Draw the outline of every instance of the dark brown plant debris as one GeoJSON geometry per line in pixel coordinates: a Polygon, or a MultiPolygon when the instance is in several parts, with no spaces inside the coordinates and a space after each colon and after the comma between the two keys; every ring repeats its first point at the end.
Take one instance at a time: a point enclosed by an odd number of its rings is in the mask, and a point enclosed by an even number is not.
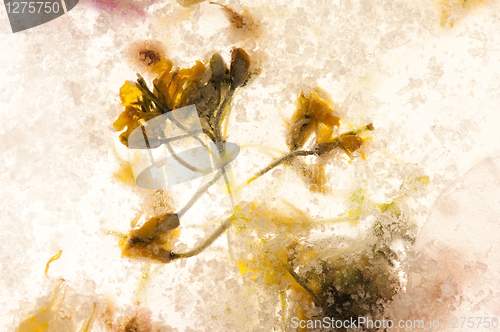
{"type": "Polygon", "coordinates": [[[149,71],[151,67],[158,63],[161,59],[165,57],[165,48],[163,44],[155,40],[143,40],[131,43],[127,51],[127,58],[130,65],[140,71],[149,71]]]}

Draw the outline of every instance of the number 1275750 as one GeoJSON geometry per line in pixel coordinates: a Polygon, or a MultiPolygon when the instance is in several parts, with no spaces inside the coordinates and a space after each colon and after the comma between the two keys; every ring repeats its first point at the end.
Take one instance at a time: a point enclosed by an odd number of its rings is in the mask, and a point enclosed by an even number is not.
{"type": "Polygon", "coordinates": [[[12,1],[6,3],[7,12],[10,14],[25,13],[47,13],[45,14],[54,13],[58,13],[60,9],[60,6],[58,2],[16,2],[12,1]]]}
{"type": "Polygon", "coordinates": [[[462,329],[466,327],[470,329],[475,328],[491,328],[495,329],[499,326],[498,318],[494,317],[449,317],[445,319],[448,328],[458,328],[462,329]]]}

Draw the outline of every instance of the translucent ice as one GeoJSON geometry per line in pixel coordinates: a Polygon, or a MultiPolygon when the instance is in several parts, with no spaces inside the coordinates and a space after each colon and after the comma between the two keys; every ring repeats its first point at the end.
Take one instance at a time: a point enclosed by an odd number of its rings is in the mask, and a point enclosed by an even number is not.
{"type": "MultiPolygon", "coordinates": [[[[394,316],[401,319],[411,317],[425,320],[440,317],[442,321],[449,317],[496,317],[500,316],[500,294],[498,286],[500,282],[500,248],[499,244],[500,226],[500,157],[485,159],[476,165],[452,186],[442,194],[430,212],[428,220],[421,231],[413,248],[414,252],[409,268],[407,291],[397,296],[392,308],[394,316]]],[[[442,323],[440,330],[447,331],[446,323],[442,323]]]]}

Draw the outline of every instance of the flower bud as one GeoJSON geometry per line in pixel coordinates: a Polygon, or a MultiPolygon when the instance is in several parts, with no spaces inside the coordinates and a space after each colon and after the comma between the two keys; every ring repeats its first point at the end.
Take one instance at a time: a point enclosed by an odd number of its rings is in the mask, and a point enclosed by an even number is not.
{"type": "Polygon", "coordinates": [[[249,73],[249,69],[251,61],[249,56],[243,49],[239,48],[233,48],[231,55],[231,64],[230,68],[231,84],[231,90],[234,90],[240,86],[243,85],[247,78],[249,73]]]}

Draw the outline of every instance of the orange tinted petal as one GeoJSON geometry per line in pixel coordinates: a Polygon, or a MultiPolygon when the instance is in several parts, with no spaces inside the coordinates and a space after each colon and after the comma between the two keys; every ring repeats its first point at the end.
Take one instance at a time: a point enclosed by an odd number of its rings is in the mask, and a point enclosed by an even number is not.
{"type": "Polygon", "coordinates": [[[319,123],[316,129],[317,142],[320,144],[328,142],[332,138],[333,132],[334,131],[332,126],[325,125],[324,123],[319,123]]]}
{"type": "Polygon", "coordinates": [[[310,104],[309,105],[309,113],[313,115],[316,119],[319,122],[323,122],[333,115],[333,110],[325,101],[320,99],[318,95],[316,93],[312,93],[309,97],[310,104]]]}
{"type": "Polygon", "coordinates": [[[354,135],[347,135],[339,138],[338,140],[341,145],[348,154],[354,152],[360,148],[363,145],[364,141],[361,137],[354,135]]]}

